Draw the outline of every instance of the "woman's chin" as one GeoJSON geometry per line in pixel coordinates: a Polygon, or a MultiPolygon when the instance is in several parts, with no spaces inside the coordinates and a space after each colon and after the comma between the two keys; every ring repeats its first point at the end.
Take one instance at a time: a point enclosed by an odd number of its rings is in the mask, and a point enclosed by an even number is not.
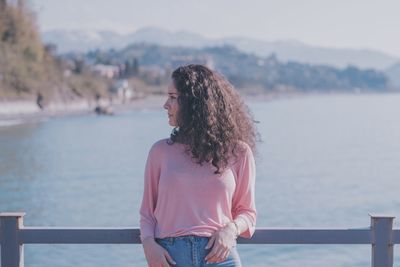
{"type": "Polygon", "coordinates": [[[176,127],[176,123],[170,120],[169,119],[168,123],[170,126],[175,127],[176,127]]]}

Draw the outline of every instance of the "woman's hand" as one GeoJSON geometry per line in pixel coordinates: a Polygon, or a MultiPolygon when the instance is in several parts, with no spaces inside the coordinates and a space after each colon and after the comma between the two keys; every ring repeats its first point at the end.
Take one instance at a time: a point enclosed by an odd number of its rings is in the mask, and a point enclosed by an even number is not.
{"type": "Polygon", "coordinates": [[[176,263],[165,249],[161,246],[151,237],[148,237],[144,239],[142,243],[146,259],[148,263],[149,267],[168,267],[171,265],[169,264],[175,265],[176,263]]]}
{"type": "Polygon", "coordinates": [[[217,263],[221,262],[225,260],[229,254],[231,248],[236,245],[237,232],[238,230],[233,222],[230,222],[222,228],[216,231],[211,237],[206,247],[206,249],[213,247],[209,254],[207,255],[205,259],[207,263],[217,263]]]}

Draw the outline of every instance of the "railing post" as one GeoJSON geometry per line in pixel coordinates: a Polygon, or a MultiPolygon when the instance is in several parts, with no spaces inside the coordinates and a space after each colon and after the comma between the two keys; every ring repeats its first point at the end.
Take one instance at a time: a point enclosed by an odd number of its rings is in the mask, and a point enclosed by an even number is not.
{"type": "Polygon", "coordinates": [[[372,267],[393,267],[393,221],[395,217],[393,216],[378,215],[370,214],[371,218],[372,247],[372,267]]]}
{"type": "Polygon", "coordinates": [[[24,267],[23,244],[19,244],[18,235],[19,229],[23,228],[23,216],[26,214],[23,212],[5,212],[0,214],[0,233],[1,255],[1,267],[24,267]]]}

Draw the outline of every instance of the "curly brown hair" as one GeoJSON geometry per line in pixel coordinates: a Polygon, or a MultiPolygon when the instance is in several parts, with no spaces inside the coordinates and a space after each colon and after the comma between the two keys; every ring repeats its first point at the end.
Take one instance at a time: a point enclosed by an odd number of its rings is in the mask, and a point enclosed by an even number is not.
{"type": "Polygon", "coordinates": [[[202,65],[192,65],[182,66],[173,71],[172,76],[172,80],[175,87],[179,93],[178,100],[179,110],[177,118],[178,126],[172,131],[170,139],[171,144],[175,142],[185,144],[187,148],[187,152],[200,164],[206,162],[210,162],[218,169],[214,172],[219,175],[227,166],[232,156],[237,157],[240,147],[240,142],[246,143],[255,152],[255,145],[259,136],[251,113],[232,85],[221,74],[202,65]]]}

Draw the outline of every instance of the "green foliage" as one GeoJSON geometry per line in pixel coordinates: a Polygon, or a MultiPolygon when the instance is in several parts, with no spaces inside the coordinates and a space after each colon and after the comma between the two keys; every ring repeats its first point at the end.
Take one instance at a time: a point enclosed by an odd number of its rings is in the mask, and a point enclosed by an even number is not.
{"type": "Polygon", "coordinates": [[[108,93],[107,88],[108,90],[108,84],[101,79],[95,79],[89,75],[79,75],[73,74],[66,80],[68,86],[76,96],[80,97],[91,98],[95,98],[98,93],[101,97],[106,97],[108,93]]]}
{"type": "Polygon", "coordinates": [[[63,60],[55,57],[52,53],[55,48],[49,45],[47,50],[40,39],[33,12],[27,7],[24,0],[19,0],[17,4],[10,4],[4,0],[0,0],[0,97],[5,98],[26,98],[35,99],[38,94],[41,94],[47,101],[52,98],[63,94],[74,95],[77,97],[92,95],[94,91],[98,91],[104,94],[106,85],[101,79],[96,79],[85,73],[81,73],[82,77],[74,75],[65,79],[64,74],[65,68],[63,60]]]}
{"type": "Polygon", "coordinates": [[[37,91],[43,81],[45,69],[44,64],[44,51],[43,46],[39,38],[35,24],[33,14],[22,5],[18,6],[2,3],[0,10],[0,73],[1,77],[0,81],[1,95],[8,95],[21,96],[28,95],[33,91],[37,91]]]}

